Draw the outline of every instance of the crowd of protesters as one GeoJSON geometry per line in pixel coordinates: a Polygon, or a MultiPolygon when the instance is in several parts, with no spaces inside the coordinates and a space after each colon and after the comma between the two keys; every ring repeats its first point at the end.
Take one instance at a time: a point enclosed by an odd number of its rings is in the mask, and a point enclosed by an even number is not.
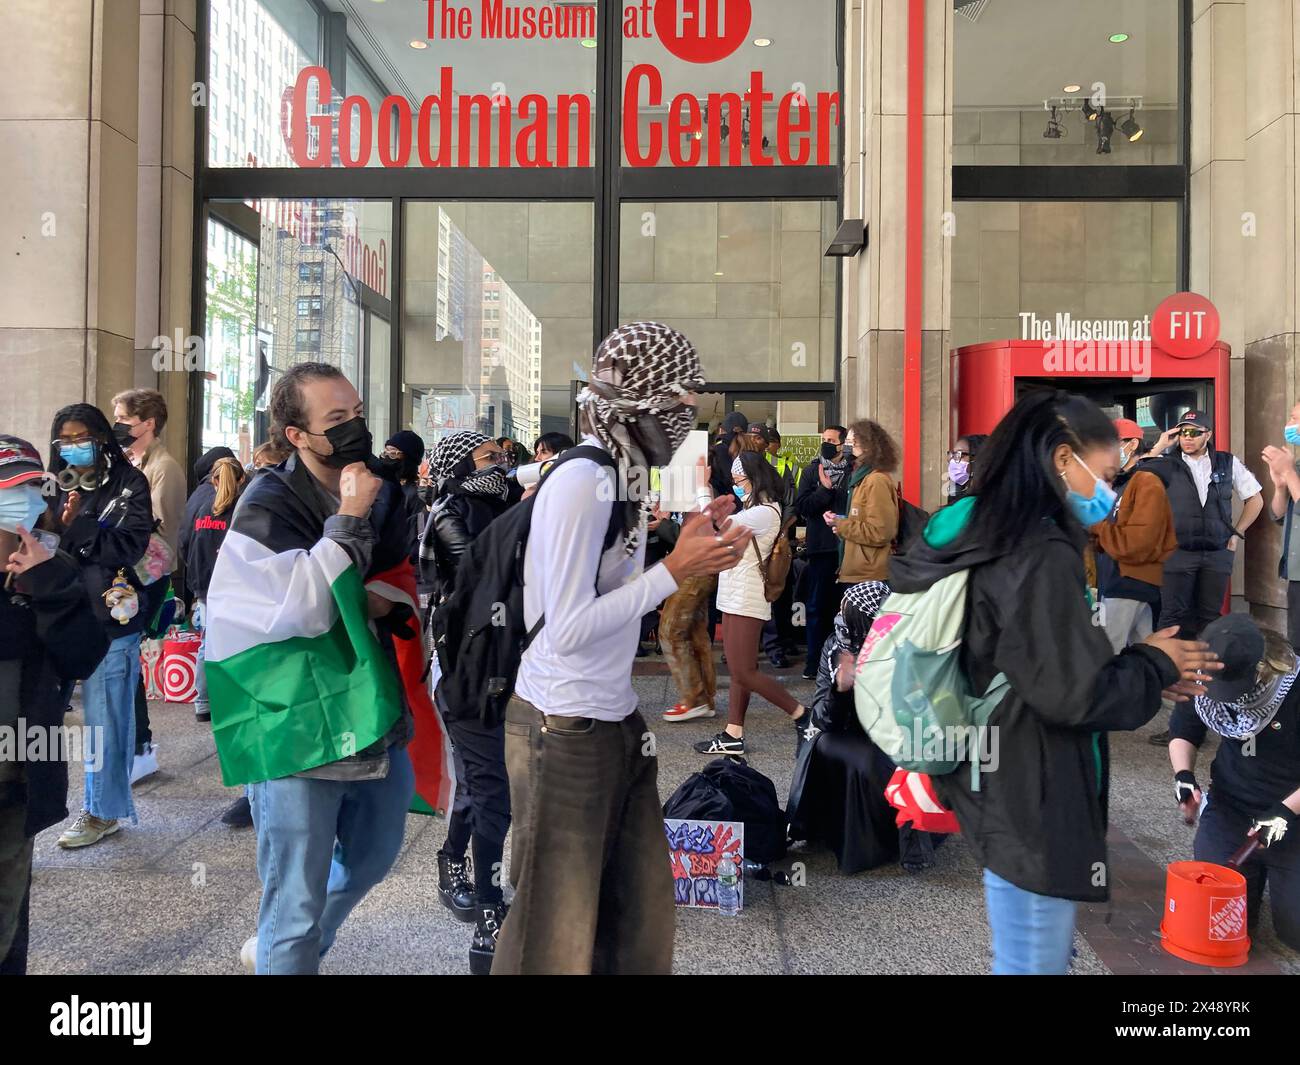
{"type": "MultiPolygon", "coordinates": [[[[29,441],[0,435],[0,723],[59,727],[78,683],[87,733],[82,806],[56,840],[68,851],[91,846],[138,822],[131,784],[159,771],[141,668],[141,646],[183,619],[199,637],[195,721],[213,729],[225,774],[240,766],[245,791],[221,820],[255,829],[262,904],[244,959],[257,973],[316,972],[352,908],[390,872],[430,757],[429,729],[447,738],[447,831],[437,855],[438,897],[454,919],[473,924],[467,964],[472,973],[669,972],[675,919],[655,757],[632,678],[647,639],[661,649],[681,701],[657,713],[668,723],[727,718],[693,748],[706,757],[746,755],[745,722],[754,695],[786,714],[794,729],[795,771],[787,811],[790,839],[829,846],[846,874],[893,862],[921,873],[947,835],[959,830],[981,865],[996,973],[1060,973],[1069,969],[1077,903],[1104,901],[1110,732],[1139,729],[1166,710],[1175,803],[1197,831],[1195,857],[1221,863],[1250,834],[1262,847],[1243,865],[1252,927],[1267,885],[1278,937],[1300,950],[1300,645],[1300,464],[1284,446],[1264,449],[1290,607],[1287,637],[1222,609],[1234,555],[1263,507],[1263,489],[1238,457],[1214,448],[1212,418],[1188,409],[1167,432],[1105,414],[1087,398],[1042,388],[1024,395],[989,434],[963,434],[948,453],[939,510],[929,516],[904,501],[896,479],[901,451],[884,426],[867,419],[822,427],[818,452],[800,467],[775,428],[730,410],[713,430],[692,509],[666,512],[658,491],[627,493],[639,473],[664,468],[700,420],[703,372],[691,341],[666,325],[620,326],[599,346],[579,401],[578,439],[547,431],[531,445],[461,429],[428,441],[403,429],[376,452],[356,387],[333,365],[306,362],[280,373],[271,396],[272,438],[242,460],[226,447],[203,453],[188,479],[163,442],[168,407],[160,392],[138,388],[113,397],[111,420],[93,404],[72,404],[54,414],[47,461],[29,441]],[[968,578],[959,668],[973,692],[1002,691],[988,723],[1000,733],[997,771],[936,775],[925,784],[944,813],[943,829],[905,819],[888,796],[898,771],[855,712],[854,675],[876,615],[892,595],[921,597],[957,573],[968,578]],[[368,691],[364,744],[308,747],[306,734],[350,727],[348,696],[315,700],[297,743],[248,730],[236,668],[277,642],[299,676],[341,668],[337,640],[350,641],[353,694],[368,691]],[[462,706],[444,681],[466,666],[447,642],[448,617],[499,573],[516,591],[517,654],[487,697],[462,706]],[[1195,776],[1197,750],[1212,731],[1222,738],[1204,790],[1195,776]],[[805,706],[782,675],[800,660],[814,693],[805,706]],[[425,671],[413,682],[411,648],[425,671]],[[719,651],[730,685],[719,690],[719,651]]],[[[0,765],[0,969],[25,971],[33,837],[68,817],[63,758],[0,765]]],[[[1281,435],[1300,448],[1300,402],[1281,435]]]]}

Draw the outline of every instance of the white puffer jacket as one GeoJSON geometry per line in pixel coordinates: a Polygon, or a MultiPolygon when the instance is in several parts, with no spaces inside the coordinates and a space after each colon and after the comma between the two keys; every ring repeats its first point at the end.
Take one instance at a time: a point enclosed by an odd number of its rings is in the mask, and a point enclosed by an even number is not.
{"type": "Polygon", "coordinates": [[[757,544],[763,559],[767,560],[780,530],[781,512],[779,504],[765,503],[746,508],[731,517],[732,521],[753,531],[753,542],[747,546],[741,559],[735,567],[720,574],[717,593],[717,607],[720,612],[766,620],[771,619],[771,604],[765,600],[762,572],[752,544],[757,544]]]}

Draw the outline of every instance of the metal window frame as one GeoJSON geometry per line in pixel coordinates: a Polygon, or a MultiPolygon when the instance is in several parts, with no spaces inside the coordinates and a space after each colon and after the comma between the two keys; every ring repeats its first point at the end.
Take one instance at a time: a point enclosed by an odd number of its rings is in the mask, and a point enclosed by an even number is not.
{"type": "MultiPolygon", "coordinates": [[[[325,199],[388,200],[391,204],[390,425],[400,426],[403,394],[402,306],[405,203],[410,202],[587,202],[593,206],[593,348],[618,322],[620,213],[623,202],[835,201],[839,215],[843,213],[845,0],[835,0],[833,11],[840,115],[836,165],[795,167],[629,168],[622,161],[622,3],[594,0],[599,5],[593,167],[537,168],[262,168],[209,166],[207,107],[196,108],[195,134],[194,229],[191,294],[192,333],[203,336],[206,311],[206,231],[210,203],[265,199],[325,199]]],[[[328,68],[336,85],[344,86],[347,54],[352,53],[378,85],[385,85],[347,38],[345,15],[328,10],[319,0],[307,0],[318,14],[317,61],[328,68]]],[[[836,271],[833,380],[829,382],[772,382],[772,386],[795,391],[832,389],[828,417],[838,418],[840,405],[842,308],[842,271],[836,271]]],[[[195,80],[206,85],[209,53],[210,4],[202,0],[197,5],[195,80]]],[[[194,374],[190,384],[189,453],[199,453],[204,378],[194,374]]]]}

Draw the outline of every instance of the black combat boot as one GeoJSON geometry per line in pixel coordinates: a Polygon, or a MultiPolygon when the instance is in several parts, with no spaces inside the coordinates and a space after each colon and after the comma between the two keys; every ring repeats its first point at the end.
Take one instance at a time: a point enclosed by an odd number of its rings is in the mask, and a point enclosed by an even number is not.
{"type": "Polygon", "coordinates": [[[503,900],[494,904],[476,906],[476,928],[469,952],[470,972],[474,975],[490,975],[497,941],[500,931],[509,909],[503,900]]]}
{"type": "Polygon", "coordinates": [[[439,876],[438,893],[443,904],[450,909],[457,919],[466,922],[475,920],[476,912],[474,892],[468,860],[464,858],[458,860],[440,851],[437,856],[438,872],[439,876]]]}

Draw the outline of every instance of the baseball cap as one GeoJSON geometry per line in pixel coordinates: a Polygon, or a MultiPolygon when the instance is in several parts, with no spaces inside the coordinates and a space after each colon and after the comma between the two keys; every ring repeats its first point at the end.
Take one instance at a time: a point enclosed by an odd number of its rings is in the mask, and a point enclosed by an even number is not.
{"type": "Polygon", "coordinates": [[[1196,410],[1189,410],[1180,417],[1175,427],[1181,427],[1185,425],[1195,426],[1209,431],[1213,430],[1213,423],[1209,414],[1205,412],[1196,410]]]}
{"type": "Polygon", "coordinates": [[[748,427],[748,434],[759,436],[765,441],[770,441],[767,426],[757,423],[751,423],[748,427]]]}
{"type": "Polygon", "coordinates": [[[1221,660],[1224,668],[1207,684],[1207,697],[1217,702],[1233,702],[1257,684],[1257,668],[1265,652],[1264,638],[1253,618],[1243,613],[1232,613],[1218,618],[1207,626],[1199,636],[1221,660]]]}
{"type": "Polygon", "coordinates": [[[1142,439],[1144,435],[1143,431],[1135,420],[1123,418],[1114,419],[1114,425],[1120,440],[1137,439],[1142,439]]]}
{"type": "Polygon", "coordinates": [[[47,475],[41,463],[40,456],[36,449],[26,440],[8,435],[0,435],[0,488],[9,488],[34,480],[44,479],[47,475]]]}

